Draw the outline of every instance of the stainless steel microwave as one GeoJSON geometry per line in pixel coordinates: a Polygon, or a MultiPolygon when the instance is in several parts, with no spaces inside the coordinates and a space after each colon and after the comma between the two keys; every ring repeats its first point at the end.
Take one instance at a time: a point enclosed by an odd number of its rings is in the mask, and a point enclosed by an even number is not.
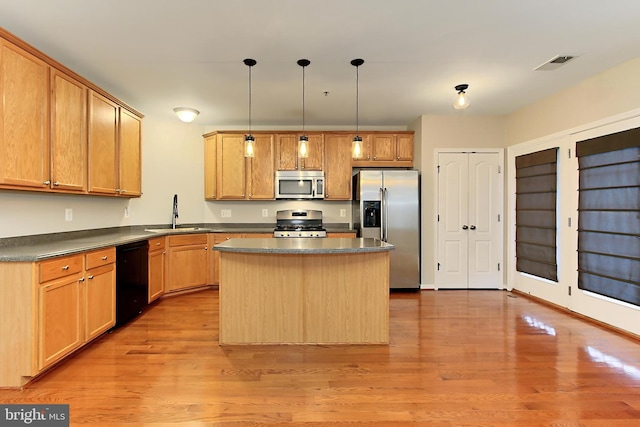
{"type": "Polygon", "coordinates": [[[275,195],[276,199],[324,199],[324,172],[320,171],[277,171],[275,175],[275,195]]]}

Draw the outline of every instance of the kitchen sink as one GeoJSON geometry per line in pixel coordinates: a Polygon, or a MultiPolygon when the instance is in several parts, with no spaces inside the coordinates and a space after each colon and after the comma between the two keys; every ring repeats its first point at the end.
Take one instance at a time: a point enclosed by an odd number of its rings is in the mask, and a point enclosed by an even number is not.
{"type": "Polygon", "coordinates": [[[197,231],[202,229],[199,227],[178,227],[174,229],[170,228],[148,228],[144,230],[148,232],[161,233],[178,233],[182,232],[197,231]]]}

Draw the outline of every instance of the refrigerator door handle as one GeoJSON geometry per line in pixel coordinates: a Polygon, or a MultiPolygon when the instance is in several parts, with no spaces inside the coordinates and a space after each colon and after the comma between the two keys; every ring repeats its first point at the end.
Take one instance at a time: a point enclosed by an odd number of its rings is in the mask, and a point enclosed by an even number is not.
{"type": "Polygon", "coordinates": [[[383,217],[383,230],[384,228],[383,237],[382,241],[387,242],[388,240],[388,189],[385,187],[383,190],[383,208],[384,212],[383,217]]]}
{"type": "Polygon", "coordinates": [[[380,210],[380,240],[384,242],[384,229],[385,225],[384,220],[385,222],[386,216],[384,211],[385,207],[385,203],[384,194],[385,189],[381,187],[380,190],[380,205],[381,203],[380,210]]]}

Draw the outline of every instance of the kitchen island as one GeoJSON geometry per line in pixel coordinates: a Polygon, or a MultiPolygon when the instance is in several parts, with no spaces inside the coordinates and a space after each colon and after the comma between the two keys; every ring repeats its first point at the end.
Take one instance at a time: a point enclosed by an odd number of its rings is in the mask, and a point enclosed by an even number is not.
{"type": "Polygon", "coordinates": [[[389,344],[389,252],[394,246],[375,239],[324,238],[290,238],[274,239],[247,238],[229,240],[213,247],[220,252],[220,326],[219,341],[220,345],[239,344],[389,344]]]}

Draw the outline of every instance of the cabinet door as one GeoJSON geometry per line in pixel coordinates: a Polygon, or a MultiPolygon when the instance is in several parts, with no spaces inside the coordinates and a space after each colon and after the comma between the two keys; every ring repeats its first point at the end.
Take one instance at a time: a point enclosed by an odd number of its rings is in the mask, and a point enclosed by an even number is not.
{"type": "Polygon", "coordinates": [[[413,152],[414,148],[413,139],[412,135],[401,134],[396,136],[396,160],[401,161],[413,161],[413,152]]]}
{"type": "Polygon", "coordinates": [[[280,171],[293,171],[298,170],[298,157],[297,152],[298,136],[294,134],[283,134],[276,136],[276,168],[280,171]]]}
{"type": "Polygon", "coordinates": [[[245,199],[246,165],[246,160],[244,156],[244,135],[228,135],[220,134],[217,140],[217,199],[223,200],[245,199]]]}
{"type": "Polygon", "coordinates": [[[205,198],[207,200],[215,200],[216,198],[216,135],[210,135],[204,139],[204,172],[205,180],[204,184],[205,198]]]}
{"type": "Polygon", "coordinates": [[[141,121],[137,116],[126,110],[120,107],[119,111],[120,115],[119,129],[120,133],[118,149],[119,163],[119,181],[118,185],[119,189],[118,194],[125,197],[139,197],[141,194],[141,121]]]}
{"type": "Polygon", "coordinates": [[[203,245],[188,245],[184,246],[170,247],[169,252],[169,279],[168,290],[171,291],[188,288],[206,285],[208,282],[208,258],[209,254],[206,243],[203,245]]]}
{"type": "Polygon", "coordinates": [[[94,92],[90,92],[89,99],[89,122],[88,151],[89,162],[88,166],[89,180],[89,192],[115,195],[118,187],[117,130],[119,108],[115,103],[94,92]]]}
{"type": "Polygon", "coordinates": [[[255,157],[249,159],[249,167],[248,169],[249,177],[248,181],[249,187],[247,191],[249,199],[275,199],[274,178],[274,144],[272,135],[257,135],[255,138],[255,157]]]}
{"type": "Polygon", "coordinates": [[[82,274],[74,274],[55,281],[45,283],[39,286],[38,317],[38,369],[41,370],[59,360],[82,344],[81,305],[81,298],[80,285],[82,278],[82,274]]]}
{"type": "Polygon", "coordinates": [[[112,263],[104,266],[88,270],[86,271],[85,290],[85,341],[88,341],[98,336],[115,325],[115,309],[116,283],[115,264],[112,263]]]}
{"type": "Polygon", "coordinates": [[[0,39],[0,185],[20,189],[39,189],[48,188],[50,181],[48,91],[48,84],[49,67],[40,60],[7,42],[0,39]]]}
{"type": "Polygon", "coordinates": [[[372,134],[371,137],[371,142],[372,160],[377,161],[391,161],[395,160],[395,136],[390,134],[372,134]]]}
{"type": "Polygon", "coordinates": [[[51,172],[52,188],[60,190],[82,192],[87,190],[87,159],[86,155],[87,139],[87,90],[84,85],[65,75],[52,69],[51,86],[51,172]]]}
{"type": "Polygon", "coordinates": [[[348,135],[334,134],[336,135],[327,134],[325,137],[325,200],[351,200],[351,150],[352,136],[348,135]]]}
{"type": "Polygon", "coordinates": [[[148,272],[149,276],[148,283],[149,288],[148,301],[150,303],[160,297],[164,293],[165,281],[165,263],[166,253],[164,249],[160,249],[162,250],[150,251],[148,261],[149,265],[148,272]]]}
{"type": "Polygon", "coordinates": [[[309,140],[308,143],[308,147],[309,157],[302,159],[302,170],[316,170],[320,171],[323,170],[324,162],[324,134],[315,135],[311,134],[313,135],[308,135],[309,140]]]}

